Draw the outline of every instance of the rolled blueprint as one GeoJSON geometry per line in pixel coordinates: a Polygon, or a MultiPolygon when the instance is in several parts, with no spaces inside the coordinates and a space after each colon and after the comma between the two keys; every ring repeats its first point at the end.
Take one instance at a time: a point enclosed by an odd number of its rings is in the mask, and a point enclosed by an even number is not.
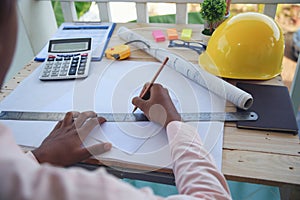
{"type": "Polygon", "coordinates": [[[175,70],[184,76],[219,96],[231,102],[238,107],[246,110],[252,106],[253,100],[252,96],[248,93],[211,74],[200,67],[173,53],[165,49],[161,48],[156,44],[148,40],[142,36],[130,30],[125,27],[120,27],[117,33],[120,38],[127,42],[135,40],[140,40],[146,43],[133,43],[133,45],[140,49],[144,50],[144,51],[158,60],[162,62],[164,61],[166,57],[169,57],[169,61],[167,62],[167,66],[175,70]]]}

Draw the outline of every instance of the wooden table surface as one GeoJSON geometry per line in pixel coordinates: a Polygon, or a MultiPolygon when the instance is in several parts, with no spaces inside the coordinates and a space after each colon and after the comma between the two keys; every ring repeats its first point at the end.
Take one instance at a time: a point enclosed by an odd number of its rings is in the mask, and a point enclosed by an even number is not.
{"type": "MultiPolygon", "coordinates": [[[[235,123],[225,123],[224,136],[222,171],[228,180],[232,180],[278,186],[289,185],[300,186],[300,145],[299,136],[284,133],[267,131],[261,131],[242,129],[237,129],[235,123]]],[[[148,24],[126,23],[128,24],[118,24],[114,32],[121,26],[125,26],[133,30],[147,38],[153,41],[151,31],[157,29],[165,30],[167,28],[176,28],[180,34],[182,28],[192,28],[193,32],[192,41],[202,41],[200,31],[203,29],[201,25],[148,24]]],[[[21,70],[9,81],[2,87],[0,101],[4,98],[25,78],[40,64],[32,61],[21,70]]],[[[197,53],[191,50],[182,48],[178,49],[168,48],[171,52],[178,53],[193,63],[197,63],[198,57],[197,53]]],[[[132,54],[129,60],[155,61],[155,59],[143,52],[132,47],[132,54]]],[[[276,85],[283,85],[280,75],[272,80],[264,81],[246,81],[253,83],[276,85]]],[[[149,169],[142,166],[135,166],[113,161],[115,162],[103,162],[107,165],[117,166],[123,168],[130,168],[149,169]]],[[[120,39],[114,34],[109,42],[108,47],[125,43],[120,39]]],[[[235,111],[236,109],[234,105],[228,102],[226,106],[226,111],[235,111]]],[[[168,41],[158,43],[162,48],[167,48],[168,41]]],[[[85,163],[100,164],[100,162],[90,159],[85,163]]],[[[172,173],[167,169],[158,170],[166,173],[172,173]]],[[[236,81],[228,81],[233,84],[236,81]]]]}

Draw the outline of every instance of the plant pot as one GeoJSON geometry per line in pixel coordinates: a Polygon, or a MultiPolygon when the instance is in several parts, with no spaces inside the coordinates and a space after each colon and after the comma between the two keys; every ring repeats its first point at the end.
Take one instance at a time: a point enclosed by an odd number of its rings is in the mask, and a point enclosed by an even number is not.
{"type": "Polygon", "coordinates": [[[206,45],[207,46],[209,40],[211,36],[211,35],[204,34],[202,30],[201,32],[201,37],[202,43],[206,45]]]}

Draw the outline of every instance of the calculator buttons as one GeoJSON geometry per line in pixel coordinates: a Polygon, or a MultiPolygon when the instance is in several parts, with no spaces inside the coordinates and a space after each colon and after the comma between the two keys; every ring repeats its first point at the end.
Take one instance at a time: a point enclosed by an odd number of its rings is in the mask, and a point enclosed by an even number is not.
{"type": "Polygon", "coordinates": [[[50,57],[46,60],[49,61],[54,61],[55,58],[50,57]]]}
{"type": "Polygon", "coordinates": [[[77,78],[82,78],[87,77],[91,58],[91,55],[88,53],[83,53],[81,54],[69,54],[65,55],[61,54],[55,55],[49,55],[46,61],[45,61],[43,69],[41,74],[40,77],[41,80],[51,80],[77,78]]]}
{"type": "Polygon", "coordinates": [[[69,73],[69,75],[75,75],[76,73],[76,67],[71,67],[69,73]]]}
{"type": "Polygon", "coordinates": [[[81,75],[84,74],[84,70],[80,70],[80,68],[77,73],[81,75]]]}
{"type": "Polygon", "coordinates": [[[42,75],[42,77],[49,77],[50,75],[50,73],[44,72],[42,75]]]}

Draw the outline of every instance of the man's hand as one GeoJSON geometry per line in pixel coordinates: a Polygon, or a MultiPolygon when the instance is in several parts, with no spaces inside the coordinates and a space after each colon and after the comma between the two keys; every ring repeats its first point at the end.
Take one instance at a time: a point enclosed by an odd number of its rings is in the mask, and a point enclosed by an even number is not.
{"type": "Polygon", "coordinates": [[[106,120],[101,117],[97,117],[96,113],[90,111],[81,113],[77,112],[68,112],[63,120],[58,122],[56,126],[49,135],[42,143],[38,148],[32,151],[36,158],[41,164],[45,162],[60,166],[67,166],[86,159],[90,157],[91,153],[96,154],[100,154],[110,150],[112,145],[109,143],[105,143],[99,144],[86,148],[82,146],[83,141],[88,135],[98,124],[103,124],[106,120]]]}
{"type": "MultiPolygon", "coordinates": [[[[149,95],[147,94],[148,97],[143,99],[139,97],[137,97],[133,98],[132,103],[143,111],[147,118],[151,121],[158,123],[164,127],[166,127],[170,121],[181,121],[181,118],[176,109],[170,97],[167,89],[163,87],[159,84],[153,84],[153,86],[151,87],[149,95]]],[[[147,87],[146,83],[143,90],[147,87]]]]}

